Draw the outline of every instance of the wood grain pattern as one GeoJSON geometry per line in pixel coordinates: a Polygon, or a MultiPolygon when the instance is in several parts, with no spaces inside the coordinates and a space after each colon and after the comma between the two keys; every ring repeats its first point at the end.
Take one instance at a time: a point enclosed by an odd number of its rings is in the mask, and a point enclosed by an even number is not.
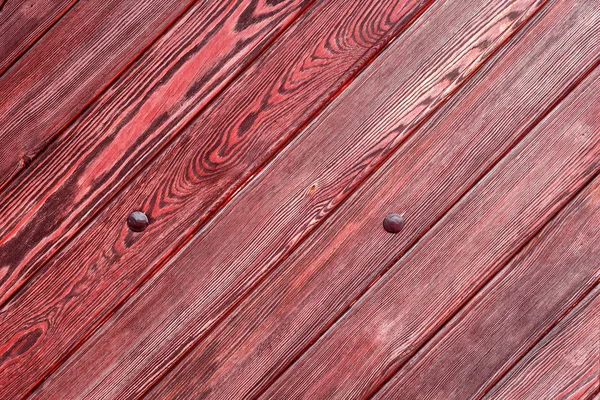
{"type": "Polygon", "coordinates": [[[37,40],[78,1],[76,0],[31,0],[27,1],[9,0],[0,0],[0,76],[37,40]]]}
{"type": "Polygon", "coordinates": [[[12,332],[3,331],[2,342],[11,343],[26,334],[30,326],[43,326],[44,333],[30,349],[5,362],[13,369],[1,369],[1,382],[11,382],[11,376],[32,376],[33,381],[44,375],[47,368],[53,368],[127,296],[130,291],[167,258],[187,239],[189,234],[201,223],[267,159],[342,87],[394,36],[404,27],[427,2],[403,1],[381,3],[375,0],[355,3],[338,0],[320,4],[306,14],[217,99],[209,109],[159,156],[149,169],[128,186],[63,252],[44,269],[41,276],[4,308],[0,318],[2,326],[12,326],[12,332]],[[128,231],[125,222],[128,214],[134,209],[143,209],[151,217],[150,227],[140,235],[128,231]]]}
{"type": "MultiPolygon", "coordinates": [[[[373,393],[438,330],[559,210],[600,170],[600,104],[596,101],[600,92],[600,68],[593,76],[540,124],[402,258],[386,273],[305,353],[265,392],[264,398],[363,398],[373,393]]],[[[583,19],[590,15],[575,1],[565,6],[571,8],[583,19]]],[[[365,264],[351,264],[347,269],[364,267],[365,264]]],[[[380,264],[384,260],[377,259],[366,265],[380,264]]],[[[356,253],[347,256],[349,260],[356,260],[356,253]]]]}
{"type": "MultiPolygon", "coordinates": [[[[374,398],[378,399],[403,398],[454,399],[480,398],[492,388],[497,381],[600,282],[600,213],[600,179],[596,179],[588,188],[573,201],[546,227],[476,296],[416,355],[406,364],[374,398]]],[[[578,381],[576,392],[582,397],[581,390],[590,389],[592,365],[598,357],[590,351],[590,339],[594,334],[587,333],[589,337],[580,343],[588,351],[581,353],[572,368],[563,369],[564,378],[570,379],[580,375],[575,368],[582,367],[587,372],[585,381],[578,381]],[[589,362],[588,366],[579,365],[580,361],[589,362]]],[[[544,399],[557,398],[558,392],[543,391],[548,384],[540,379],[537,395],[524,396],[516,391],[502,397],[509,399],[544,399]]],[[[600,341],[600,308],[597,308],[599,318],[586,320],[590,332],[597,332],[600,341]]],[[[600,89],[594,95],[600,94],[600,89]]]]}
{"type": "Polygon", "coordinates": [[[543,398],[562,399],[579,399],[593,397],[600,389],[600,288],[597,287],[554,329],[512,369],[509,373],[485,398],[490,399],[539,399],[543,398]]]}
{"type": "MultiPolygon", "coordinates": [[[[527,131],[528,126],[560,97],[555,88],[569,86],[597,57],[600,44],[595,28],[579,29],[579,22],[587,20],[590,10],[580,10],[577,2],[573,1],[556,6],[533,27],[494,59],[490,66],[476,76],[465,92],[451,101],[440,115],[427,124],[352,198],[314,232],[309,240],[297,250],[268,278],[213,332],[196,348],[150,393],[150,397],[199,398],[206,396],[218,398],[245,398],[258,393],[326,329],[385,268],[405,251],[508,149],[527,131]],[[401,234],[392,236],[382,230],[381,221],[388,212],[405,212],[406,226],[401,234]],[[582,45],[578,54],[561,51],[582,45]],[[507,106],[507,92],[516,101],[507,106]]],[[[260,204],[260,193],[274,194],[281,181],[274,175],[272,179],[263,178],[250,188],[245,210],[251,210],[251,204],[260,204]]],[[[140,300],[148,304],[147,315],[140,311],[127,316],[129,324],[137,317],[140,330],[153,312],[150,305],[161,303],[158,294],[170,292],[166,283],[149,298],[140,300]]],[[[73,362],[68,377],[91,364],[101,348],[112,342],[98,339],[98,345],[89,349],[85,357],[87,363],[73,362]]],[[[270,201],[280,202],[291,194],[285,192],[270,201]]],[[[304,168],[299,164],[288,169],[299,174],[304,168]]],[[[280,222],[281,218],[268,215],[263,219],[280,222]]],[[[247,238],[249,251],[259,247],[247,238]]],[[[244,218],[242,208],[234,221],[244,218]]],[[[292,223],[282,227],[292,230],[297,226],[292,223]]],[[[289,158],[282,155],[281,169],[289,158]]],[[[306,179],[305,186],[310,194],[310,180],[306,179]]],[[[58,379],[64,385],[70,380],[58,379]]],[[[187,311],[181,318],[190,317],[187,311]]]]}
{"type": "MultiPolygon", "coordinates": [[[[149,61],[157,63],[153,68],[146,66],[151,75],[128,79],[104,95],[105,102],[117,96],[126,110],[136,95],[142,98],[157,89],[155,80],[168,76],[168,72],[190,75],[189,71],[174,68],[169,62],[177,63],[179,50],[193,55],[193,46],[214,35],[231,30],[229,41],[222,42],[223,50],[210,42],[206,44],[212,51],[200,51],[206,59],[219,58],[219,50],[226,52],[236,43],[230,43],[236,35],[235,29],[249,29],[248,36],[252,37],[257,20],[250,21],[249,27],[225,25],[222,30],[217,27],[225,21],[237,21],[241,10],[254,9],[255,13],[248,11],[245,17],[259,16],[264,10],[267,22],[271,20],[268,16],[272,9],[283,9],[302,0],[277,2],[276,6],[264,5],[264,1],[238,0],[231,1],[163,0],[109,0],[105,1],[80,1],[0,79],[0,149],[0,188],[5,187],[23,168],[27,167],[52,140],[90,105],[148,46],[196,2],[195,7],[187,12],[189,36],[181,32],[182,24],[170,33],[171,42],[161,44],[165,47],[160,58],[147,58],[158,55],[156,51],[141,61],[136,62],[136,70],[149,61]],[[137,86],[130,87],[132,79],[137,86]],[[124,93],[123,84],[129,89],[124,93]]],[[[80,130],[91,123],[100,125],[95,129],[114,129],[115,117],[108,108],[101,117],[80,119],[71,130],[80,130]]],[[[100,141],[89,134],[85,139],[100,141]]],[[[245,44],[251,47],[256,43],[251,40],[245,44]]],[[[219,68],[211,73],[220,75],[219,68]]],[[[54,163],[55,172],[61,169],[54,163]]],[[[242,42],[239,50],[246,49],[242,42]]],[[[54,156],[66,157],[55,152],[54,156]]]]}
{"type": "Polygon", "coordinates": [[[33,166],[8,190],[0,201],[0,300],[4,301],[21,286],[67,241],[137,172],[205,106],[253,57],[254,53],[265,47],[270,39],[301,12],[307,0],[286,0],[273,5],[268,1],[239,0],[234,2],[204,1],[193,8],[164,36],[113,86],[43,154],[33,166]]]}
{"type": "MultiPolygon", "coordinates": [[[[277,166],[260,174],[268,177],[267,183],[249,194],[244,190],[240,196],[244,199],[222,213],[219,222],[206,228],[174,263],[168,266],[169,271],[147,285],[147,292],[131,300],[132,307],[123,311],[93,338],[91,344],[71,358],[68,364],[38,392],[38,396],[50,398],[68,387],[75,393],[88,397],[129,396],[140,390],[179,358],[181,351],[192,346],[218,318],[234,305],[238,297],[248,291],[260,276],[279,261],[304,234],[332,209],[330,205],[347,194],[356,180],[343,176],[348,170],[359,171],[361,166],[349,167],[345,163],[355,163],[357,153],[370,155],[371,142],[384,137],[377,128],[363,128],[364,113],[349,121],[349,110],[357,110],[356,101],[362,102],[366,94],[354,87],[384,87],[402,97],[402,90],[415,91],[410,63],[418,62],[402,56],[403,64],[398,70],[399,60],[388,56],[382,77],[378,76],[380,70],[376,69],[365,75],[368,81],[352,85],[353,94],[348,105],[345,98],[336,103],[336,118],[315,122],[306,136],[292,144],[291,149],[278,157],[277,166]],[[340,135],[333,136],[335,125],[341,121],[340,115],[348,126],[339,129],[340,135]],[[405,71],[411,71],[411,75],[400,80],[405,71]],[[371,84],[375,76],[380,80],[378,85],[371,84]],[[281,181],[290,187],[280,188],[281,181]],[[170,317],[177,314],[176,323],[170,317]]],[[[398,43],[393,49],[404,56],[403,46],[419,46],[422,39],[430,43],[438,37],[444,47],[448,41],[444,37],[449,25],[439,26],[439,20],[448,20],[446,13],[437,19],[424,18],[432,28],[407,31],[406,38],[415,37],[414,42],[407,40],[398,43]],[[428,29],[439,30],[440,36],[431,35],[428,29]]],[[[470,30],[474,25],[471,18],[485,18],[485,10],[492,21],[503,21],[496,8],[489,9],[484,6],[498,3],[484,2],[464,4],[467,11],[462,20],[453,18],[450,26],[455,23],[470,30]]],[[[383,115],[382,107],[395,107],[393,100],[386,103],[387,94],[381,99],[367,103],[383,115]]],[[[442,8],[452,15],[456,12],[456,3],[449,3],[442,8]]],[[[400,120],[406,116],[401,110],[395,117],[400,120]]],[[[388,123],[395,128],[395,121],[389,117],[388,123]]],[[[516,9],[510,6],[506,12],[511,13],[516,9]]],[[[434,54],[440,49],[434,47],[430,50],[434,54]]],[[[528,13],[521,2],[522,13],[528,13]]],[[[458,33],[456,43],[462,42],[458,33]]],[[[360,161],[367,165],[372,160],[360,161]]]]}
{"type": "MultiPolygon", "coordinates": [[[[499,2],[466,3],[464,18],[439,24],[443,17],[421,20],[383,58],[385,68],[374,67],[360,85],[386,88],[383,93],[354,92],[353,101],[337,111],[344,117],[359,104],[370,104],[369,109],[349,121],[355,128],[343,127],[337,132],[352,132],[341,142],[331,135],[331,126],[319,128],[318,140],[307,139],[293,162],[308,158],[318,160],[331,154],[337,165],[330,165],[331,188],[325,202],[305,195],[305,190],[312,182],[303,182],[303,174],[293,177],[293,185],[301,183],[297,197],[312,214],[300,214],[309,224],[296,220],[282,208],[275,210],[267,202],[259,200],[260,210],[254,202],[243,213],[244,224],[229,221],[217,229],[213,224],[204,232],[211,232],[210,242],[201,246],[202,250],[210,249],[210,254],[191,254],[195,258],[183,268],[172,269],[171,277],[185,275],[184,283],[174,283],[178,288],[165,294],[153,308],[158,313],[142,325],[129,325],[126,330],[137,334],[115,337],[84,375],[80,371],[69,379],[69,385],[48,386],[48,396],[52,398],[52,390],[65,390],[91,398],[122,395],[127,396],[144,388],[177,358],[183,349],[194,342],[205,327],[191,319],[169,334],[174,340],[164,344],[153,343],[151,347],[157,350],[151,357],[140,356],[141,362],[129,362],[126,349],[135,344],[142,343],[169,310],[170,305],[181,309],[181,302],[198,301],[200,308],[194,317],[206,318],[210,323],[252,286],[264,271],[256,269],[261,257],[269,257],[275,263],[280,256],[281,247],[273,250],[270,246],[282,244],[284,253],[288,245],[276,231],[266,237],[264,214],[275,211],[285,217],[287,223],[310,229],[312,216],[329,212],[328,203],[344,197],[360,180],[361,174],[368,173],[387,152],[392,151],[394,140],[407,133],[409,129],[396,130],[399,122],[409,123],[429,111],[427,105],[415,105],[412,100],[433,96],[432,104],[442,101],[450,89],[481,64],[486,57],[539,7],[539,2],[499,2]],[[386,122],[391,130],[382,135],[380,126],[361,129],[361,118],[373,113],[371,121],[384,114],[382,108],[400,108],[396,120],[386,122]],[[244,239],[260,221],[256,231],[262,233],[240,248],[236,243],[223,241],[223,237],[244,239]],[[404,50],[429,48],[424,58],[406,58],[404,50]],[[450,48],[454,49],[451,57],[442,59],[430,56],[450,48]],[[449,46],[447,35],[448,26],[458,29],[449,46]],[[249,258],[243,254],[244,248],[260,244],[249,258]],[[477,10],[469,9],[474,4],[483,4],[477,10]],[[339,148],[346,152],[338,160],[339,148]],[[198,286],[205,291],[200,296],[196,290],[198,286]],[[474,38],[474,26],[481,28],[474,38]],[[355,171],[353,176],[346,175],[348,170],[355,171]],[[115,368],[124,362],[124,368],[115,368]]],[[[260,107],[234,108],[245,112],[231,115],[222,104],[215,104],[216,113],[201,119],[189,133],[158,158],[154,168],[138,179],[106,211],[95,226],[83,232],[81,239],[48,267],[48,272],[33,284],[25,294],[7,307],[4,326],[11,326],[10,321],[23,320],[23,311],[37,321],[47,320],[49,310],[56,304],[77,304],[77,311],[59,314],[59,325],[77,327],[66,335],[47,334],[22,357],[24,365],[34,365],[36,358],[53,359],[63,346],[67,349],[87,331],[80,326],[88,326],[97,317],[84,310],[109,309],[131,290],[132,282],[136,282],[167,256],[159,243],[175,243],[193,222],[205,217],[206,210],[212,208],[213,193],[227,188],[232,179],[248,172],[241,169],[260,161],[260,154],[272,152],[274,144],[268,134],[277,125],[278,115],[256,114],[260,107]],[[134,239],[123,229],[123,217],[127,211],[141,206],[153,220],[148,230],[134,239]],[[80,280],[77,287],[83,289],[80,295],[70,297],[63,291],[49,289],[57,282],[80,280]],[[244,131],[248,115],[257,116],[257,130],[244,131]],[[81,256],[81,249],[99,248],[98,252],[81,256]],[[106,231],[117,232],[114,238],[104,239],[106,231]],[[228,129],[226,136],[220,136],[224,126],[228,129]],[[91,263],[95,273],[86,274],[91,263]],[[35,309],[18,304],[36,304],[35,309]]],[[[315,169],[308,172],[314,177],[320,175],[324,165],[306,160],[315,169]]],[[[457,13],[455,3],[443,5],[447,16],[457,13]]],[[[327,13],[315,12],[330,19],[343,3],[339,3],[327,13]]],[[[296,232],[282,226],[285,237],[295,239],[296,232]]],[[[20,337],[24,329],[11,331],[9,337],[20,337]]],[[[286,178],[296,172],[290,169],[278,178],[286,178]]],[[[160,279],[163,283],[171,281],[169,277],[160,279]]],[[[316,49],[323,48],[319,38],[316,49]]],[[[314,37],[308,32],[300,37],[314,37]]],[[[271,198],[275,193],[261,193],[271,198]]],[[[125,333],[116,329],[116,336],[125,333]]],[[[329,121],[339,124],[339,118],[329,121]]]]}

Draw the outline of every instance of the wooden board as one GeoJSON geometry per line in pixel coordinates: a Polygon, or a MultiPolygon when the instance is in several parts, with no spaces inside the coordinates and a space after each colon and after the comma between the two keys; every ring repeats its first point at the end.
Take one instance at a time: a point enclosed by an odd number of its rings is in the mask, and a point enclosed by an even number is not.
{"type": "MultiPolygon", "coordinates": [[[[600,92],[600,68],[539,125],[451,210],[405,255],[366,292],[348,311],[265,392],[264,398],[362,398],[373,394],[475,294],[491,278],[592,178],[600,171],[600,104],[596,101],[600,92]]],[[[576,9],[575,15],[586,18],[579,2],[559,2],[563,7],[576,9]]],[[[356,262],[357,253],[345,254],[345,259],[356,262]]],[[[377,265],[386,261],[374,258],[370,263],[377,265]]],[[[361,265],[352,263],[347,269],[357,268],[361,265]]]]}
{"type": "Polygon", "coordinates": [[[58,0],[44,8],[44,0],[0,0],[0,33],[7,28],[18,57],[0,61],[0,245],[0,399],[8,398],[405,398],[598,398],[600,383],[600,325],[590,292],[600,290],[599,241],[600,121],[600,2],[580,0],[256,0],[156,2],[58,0]],[[139,233],[127,218],[134,209],[146,212],[150,225],[139,233]],[[404,222],[395,236],[383,220],[390,211],[404,214],[404,222]],[[580,331],[598,331],[597,343],[580,331]],[[3,118],[3,103],[13,108],[3,118]]]}
{"type": "MultiPolygon", "coordinates": [[[[66,372],[61,379],[51,379],[40,395],[50,397],[68,384],[73,390],[88,396],[133,395],[135,390],[143,390],[144,386],[172,362],[176,362],[182,348],[191,347],[214,323],[214,319],[226,313],[236,301],[236,296],[259,278],[256,273],[262,273],[278,262],[296,238],[300,228],[309,231],[314,224],[310,223],[312,218],[329,211],[327,205],[338,197],[348,181],[336,175],[322,174],[322,163],[311,162],[311,158],[326,160],[330,170],[340,174],[353,168],[333,167],[335,159],[352,162],[356,153],[342,154],[337,149],[351,149],[346,144],[361,140],[355,148],[367,152],[364,140],[371,140],[364,130],[343,129],[342,133],[352,132],[352,137],[343,136],[333,137],[332,121],[312,124],[315,130],[293,143],[290,149],[279,156],[273,167],[261,173],[260,185],[254,186],[251,192],[244,190],[239,198],[244,200],[223,212],[219,222],[207,228],[192,245],[188,245],[183,255],[168,267],[169,271],[148,285],[152,290],[132,299],[133,309],[121,312],[113,325],[112,321],[95,336],[81,357],[77,353],[65,368],[66,372]],[[327,180],[320,180],[321,186],[310,196],[312,184],[318,175],[327,176],[327,180]],[[283,181],[290,187],[282,191],[276,188],[283,181]],[[123,386],[127,392],[117,392],[116,383],[123,386]],[[168,338],[161,333],[166,331],[170,332],[168,338]],[[104,351],[110,346],[114,351],[104,351]],[[177,317],[171,320],[173,311],[177,317]],[[276,210],[271,204],[278,204],[276,210]],[[103,348],[102,352],[92,350],[103,348]],[[84,370],[90,374],[80,374],[84,370]]],[[[343,98],[336,103],[340,108],[338,116],[348,116],[348,109],[356,109],[355,103],[342,106],[343,98]]],[[[385,77],[403,90],[410,86],[395,76],[388,77],[388,69],[385,77]]],[[[540,106],[538,98],[530,104],[537,111],[540,106]]],[[[357,84],[350,87],[372,87],[366,83],[357,84]]],[[[470,27],[468,13],[465,21],[458,21],[470,27]]],[[[437,20],[431,24],[445,32],[447,28],[437,26],[437,20]]],[[[456,4],[449,4],[447,10],[455,10],[456,4]]],[[[589,53],[593,59],[598,55],[595,50],[589,53]]],[[[399,73],[410,68],[393,69],[399,73]]],[[[363,93],[356,91],[356,96],[362,99],[363,93]]],[[[429,40],[434,36],[422,34],[429,40]]],[[[470,10],[474,4],[465,4],[470,10]]],[[[582,65],[575,68],[579,74],[582,65]]],[[[400,111],[397,119],[404,118],[400,111]]],[[[379,87],[391,87],[382,83],[379,87]]]]}
{"type": "MultiPolygon", "coordinates": [[[[109,0],[105,1],[80,1],[34,47],[0,78],[0,150],[0,189],[4,186],[46,148],[62,130],[71,125],[71,129],[60,137],[68,143],[74,140],[83,147],[78,149],[63,143],[57,146],[65,148],[66,154],[51,150],[41,162],[56,174],[69,169],[69,165],[56,164],[75,161],[85,165],[85,158],[77,158],[78,151],[88,155],[90,143],[95,143],[94,149],[108,158],[105,140],[111,142],[107,134],[100,139],[92,134],[98,130],[120,139],[118,133],[135,122],[142,131],[150,126],[152,119],[170,110],[170,105],[181,98],[177,90],[188,91],[187,81],[193,79],[201,93],[189,93],[190,98],[210,92],[203,84],[210,86],[226,78],[243,64],[241,60],[273,31],[285,24],[287,18],[297,14],[302,5],[311,0],[285,0],[273,4],[266,0],[252,1],[248,0],[220,1],[109,0]],[[168,89],[176,91],[160,98],[166,102],[164,110],[151,101],[168,89]],[[135,58],[164,33],[162,38],[140,61],[135,58]],[[73,122],[102,92],[104,96],[82,117],[73,122]],[[171,28],[183,13],[185,17],[171,28]],[[117,76],[120,82],[109,86],[117,76]],[[201,57],[204,64],[198,65],[197,57],[201,57]],[[133,69],[128,69],[134,60],[133,69]]],[[[40,188],[50,194],[57,189],[42,184],[40,188]]],[[[34,174],[47,178],[47,173],[35,170],[34,174]]],[[[104,172],[100,168],[97,178],[104,172]]],[[[114,160],[114,155],[105,162],[114,160]]],[[[30,174],[22,178],[29,180],[30,174]]]]}
{"type": "MultiPolygon", "coordinates": [[[[305,0],[287,0],[273,5],[246,0],[226,3],[213,0],[196,5],[78,120],[40,156],[37,162],[2,196],[0,210],[0,304],[8,298],[94,215],[137,172],[171,139],[242,69],[252,60],[256,52],[266,47],[271,39],[304,10],[305,0]]],[[[7,134],[13,129],[9,126],[7,134]]]]}
{"type": "MultiPolygon", "coordinates": [[[[41,341],[29,351],[9,361],[14,370],[2,369],[4,373],[23,377],[26,370],[33,382],[45,375],[48,368],[53,369],[75,347],[150,273],[175,251],[197,226],[208,218],[217,206],[234,191],[292,136],[326,103],[331,99],[416,15],[426,2],[401,1],[383,4],[378,1],[351,3],[341,1],[334,3],[323,3],[311,10],[286,33],[215,101],[214,105],[190,127],[153,163],[154,167],[148,170],[127,187],[94,222],[45,268],[41,277],[24,290],[3,310],[0,321],[10,321],[11,310],[28,314],[33,325],[8,322],[4,325],[19,329],[22,335],[38,322],[51,320],[41,341]],[[150,228],[142,234],[132,234],[126,227],[125,220],[130,212],[139,208],[146,210],[153,220],[150,228]],[[38,304],[30,308],[12,307],[17,303],[38,304]],[[65,314],[53,315],[56,306],[65,314]],[[221,151],[222,143],[234,146],[221,151]],[[254,121],[250,121],[248,114],[256,114],[254,121]],[[240,131],[241,121],[248,121],[240,131]],[[370,30],[371,25],[379,27],[376,31],[370,30]],[[69,332],[61,330],[63,326],[69,327],[69,332]]],[[[9,337],[18,340],[20,333],[3,331],[4,343],[14,343],[9,337]]],[[[77,180],[66,184],[75,191],[77,180]]],[[[10,390],[21,391],[13,385],[10,390]]]]}
{"type": "MultiPolygon", "coordinates": [[[[544,229],[416,355],[407,363],[375,397],[379,399],[402,398],[455,399],[480,398],[489,391],[500,378],[541,339],[600,282],[600,209],[600,178],[598,178],[573,201],[544,229]]],[[[595,360],[600,356],[590,350],[600,339],[600,308],[596,308],[598,318],[587,318],[587,334],[582,334],[580,353],[571,368],[564,367],[562,384],[567,380],[582,383],[575,392],[591,385],[591,374],[595,360]],[[583,383],[577,379],[586,370],[586,378],[583,383]]],[[[559,391],[550,391],[542,376],[552,379],[550,374],[538,374],[539,389],[536,395],[524,396],[517,391],[501,396],[508,399],[534,398],[539,399],[556,398],[559,391]]],[[[561,357],[572,352],[564,348],[556,354],[561,357]]],[[[541,371],[547,363],[538,362],[541,371]]],[[[577,346],[573,346],[572,353],[575,357],[577,346]]],[[[594,128],[588,125],[583,130],[594,128]]]]}
{"type": "Polygon", "coordinates": [[[554,329],[522,359],[485,398],[492,399],[529,399],[552,398],[571,399],[592,398],[600,389],[600,288],[597,287],[554,329]]]}
{"type": "Polygon", "coordinates": [[[24,1],[0,0],[0,76],[51,27],[75,4],[78,0],[36,0],[24,1]]]}
{"type": "MultiPolygon", "coordinates": [[[[375,178],[368,180],[358,194],[360,201],[352,199],[327,221],[267,279],[213,332],[150,394],[156,396],[201,397],[205,395],[234,398],[258,393],[326,329],[387,266],[407,249],[505,152],[515,143],[558,97],[556,87],[564,87],[586,69],[585,64],[566,66],[585,53],[597,59],[599,43],[592,32],[579,29],[573,20],[586,21],[589,14],[579,13],[577,2],[566,2],[550,12],[533,28],[494,60],[491,66],[476,78],[467,90],[451,102],[442,113],[403,146],[375,178]],[[381,230],[381,220],[391,211],[406,212],[406,229],[400,235],[391,236],[381,230]],[[560,49],[574,47],[592,39],[590,49],[574,58],[560,49]],[[518,100],[508,108],[504,100],[506,92],[518,100]],[[562,32],[555,41],[551,32],[562,32]],[[557,71],[556,64],[565,68],[557,71]]],[[[160,304],[159,293],[169,293],[166,284],[139,300],[148,304],[147,312],[133,312],[120,324],[121,328],[133,324],[139,327],[154,314],[151,305],[160,304]]],[[[64,385],[79,370],[91,365],[98,350],[111,341],[99,339],[82,357],[87,362],[75,361],[55,386],[64,385]]],[[[274,174],[273,179],[261,179],[247,190],[253,192],[243,204],[260,204],[259,193],[274,193],[279,182],[274,174]]],[[[282,221],[281,217],[266,215],[265,221],[282,221]]],[[[291,195],[285,192],[272,199],[277,202],[291,195]]],[[[101,334],[114,339],[118,337],[107,330],[101,334]]],[[[299,165],[288,169],[298,172],[303,170],[299,165]]],[[[253,242],[247,249],[256,249],[259,242],[253,242]]],[[[190,318],[187,309],[180,318],[190,318]]],[[[296,224],[283,225],[292,231],[296,224]]],[[[282,156],[281,168],[288,165],[282,156]]]]}

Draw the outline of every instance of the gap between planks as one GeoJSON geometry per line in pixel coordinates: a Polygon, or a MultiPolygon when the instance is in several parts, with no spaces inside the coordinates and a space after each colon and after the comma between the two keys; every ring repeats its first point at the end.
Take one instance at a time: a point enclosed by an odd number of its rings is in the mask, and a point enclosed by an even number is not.
{"type": "Polygon", "coordinates": [[[20,9],[15,8],[11,9],[6,5],[9,0],[0,0],[0,41],[12,35],[16,35],[15,30],[22,29],[27,29],[24,33],[19,31],[19,36],[10,39],[12,43],[0,45],[0,78],[26,53],[70,11],[79,0],[70,0],[56,1],[52,2],[52,6],[45,8],[43,4],[36,4],[31,1],[27,3],[23,2],[11,1],[10,6],[14,6],[19,5],[20,9]],[[33,21],[30,27],[20,19],[26,19],[28,14],[33,14],[33,21]],[[34,10],[30,9],[35,7],[35,9],[42,8],[42,12],[46,14],[41,20],[34,10]],[[14,14],[19,15],[11,18],[14,14]],[[10,18],[14,21],[9,22],[10,18]]]}
{"type": "Polygon", "coordinates": [[[537,399],[544,397],[577,399],[586,398],[593,399],[600,389],[600,312],[600,286],[597,286],[544,337],[536,345],[531,351],[522,358],[483,399],[489,399],[506,398],[504,399],[525,398],[537,399]],[[545,386],[540,387],[543,382],[545,386]]]}

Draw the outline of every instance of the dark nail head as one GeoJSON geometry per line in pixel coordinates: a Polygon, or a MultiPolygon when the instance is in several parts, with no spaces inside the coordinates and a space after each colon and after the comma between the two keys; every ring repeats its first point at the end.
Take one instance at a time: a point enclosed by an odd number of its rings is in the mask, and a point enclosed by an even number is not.
{"type": "Polygon", "coordinates": [[[148,216],[147,218],[146,214],[140,211],[135,211],[130,214],[127,220],[128,226],[131,231],[136,232],[140,232],[144,231],[147,227],[149,223],[148,216]]]}
{"type": "Polygon", "coordinates": [[[404,225],[404,220],[403,215],[392,213],[386,216],[383,222],[383,226],[386,231],[394,234],[399,233],[403,229],[404,225]]]}

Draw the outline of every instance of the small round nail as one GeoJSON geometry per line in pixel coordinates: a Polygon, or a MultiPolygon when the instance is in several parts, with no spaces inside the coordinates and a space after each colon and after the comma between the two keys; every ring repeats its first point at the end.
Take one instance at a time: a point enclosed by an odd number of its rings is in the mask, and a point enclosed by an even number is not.
{"type": "Polygon", "coordinates": [[[128,216],[127,222],[129,229],[134,232],[140,232],[144,231],[147,227],[149,223],[148,216],[147,218],[146,214],[140,211],[134,211],[128,216]]]}
{"type": "Polygon", "coordinates": [[[390,233],[397,234],[403,229],[404,225],[404,220],[403,215],[392,213],[386,216],[383,222],[383,226],[386,231],[390,233]]]}

